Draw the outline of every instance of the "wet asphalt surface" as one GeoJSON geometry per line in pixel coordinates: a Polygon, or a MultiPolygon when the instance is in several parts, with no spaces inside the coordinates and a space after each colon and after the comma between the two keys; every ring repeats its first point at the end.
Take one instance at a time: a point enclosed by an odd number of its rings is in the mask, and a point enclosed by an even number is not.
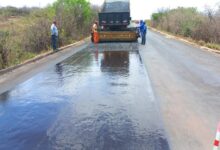
{"type": "Polygon", "coordinates": [[[36,75],[10,90],[0,95],[0,150],[10,150],[14,149],[23,150],[37,149],[42,150],[50,149],[81,150],[170,150],[161,119],[159,107],[152,91],[151,85],[146,71],[141,61],[138,51],[109,51],[103,52],[85,50],[36,75]]]}

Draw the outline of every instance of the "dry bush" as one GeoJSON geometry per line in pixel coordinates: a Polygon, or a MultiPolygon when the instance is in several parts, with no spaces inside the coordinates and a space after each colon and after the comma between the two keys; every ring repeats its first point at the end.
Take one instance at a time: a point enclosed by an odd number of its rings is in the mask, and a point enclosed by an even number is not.
{"type": "Polygon", "coordinates": [[[186,37],[190,37],[199,41],[204,41],[207,43],[215,43],[220,44],[220,6],[219,8],[216,12],[211,9],[207,9],[204,13],[199,12],[194,8],[184,8],[180,7],[180,8],[162,11],[157,12],[159,13],[154,13],[152,16],[152,21],[153,27],[155,27],[175,34],[182,35],[186,37]]]}
{"type": "Polygon", "coordinates": [[[30,52],[38,53],[44,50],[45,50],[49,49],[50,45],[50,28],[51,22],[46,18],[42,18],[38,19],[31,25],[27,28],[24,34],[23,39],[23,49],[30,52]]]}
{"type": "Polygon", "coordinates": [[[183,35],[187,37],[191,37],[193,33],[199,24],[200,24],[201,20],[200,14],[199,14],[195,8],[177,8],[179,9],[175,9],[168,12],[167,15],[164,16],[163,19],[164,20],[162,24],[166,23],[164,27],[163,25],[163,29],[173,33],[183,35]]]}
{"type": "Polygon", "coordinates": [[[7,41],[9,36],[9,32],[5,31],[1,31],[0,34],[0,68],[4,68],[8,65],[9,55],[9,49],[7,45],[7,41]]]}
{"type": "Polygon", "coordinates": [[[216,43],[220,44],[220,13],[220,9],[215,13],[211,13],[208,9],[207,12],[208,12],[205,16],[204,14],[204,18],[202,22],[195,31],[193,37],[197,40],[202,40],[206,42],[212,43],[216,43]]]}

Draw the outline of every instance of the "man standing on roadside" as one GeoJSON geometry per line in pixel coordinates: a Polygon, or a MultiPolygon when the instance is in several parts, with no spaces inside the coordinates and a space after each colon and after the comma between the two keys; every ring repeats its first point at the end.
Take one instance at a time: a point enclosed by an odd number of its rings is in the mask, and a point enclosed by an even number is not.
{"type": "Polygon", "coordinates": [[[53,49],[53,51],[57,51],[58,50],[57,47],[58,34],[58,30],[56,24],[57,24],[56,21],[53,21],[53,24],[51,26],[51,41],[53,49]]]}
{"type": "Polygon", "coordinates": [[[140,21],[140,25],[141,39],[142,39],[141,44],[144,45],[145,45],[146,41],[147,28],[146,23],[142,20],[140,21]]]}
{"type": "Polygon", "coordinates": [[[145,45],[146,44],[146,40],[147,28],[145,21],[143,24],[143,28],[142,39],[142,44],[145,45]]]}

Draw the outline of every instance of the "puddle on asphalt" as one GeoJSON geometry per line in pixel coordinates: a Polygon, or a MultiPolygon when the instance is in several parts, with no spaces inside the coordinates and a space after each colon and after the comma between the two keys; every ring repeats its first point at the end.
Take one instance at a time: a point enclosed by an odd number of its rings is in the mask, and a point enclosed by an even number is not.
{"type": "Polygon", "coordinates": [[[83,51],[58,64],[50,69],[40,73],[9,91],[0,95],[0,149],[11,149],[15,148],[24,150],[27,149],[62,149],[87,150],[169,150],[168,144],[160,118],[156,104],[147,75],[137,52],[115,51],[114,52],[106,51],[101,52],[95,51],[93,52],[83,51]]]}

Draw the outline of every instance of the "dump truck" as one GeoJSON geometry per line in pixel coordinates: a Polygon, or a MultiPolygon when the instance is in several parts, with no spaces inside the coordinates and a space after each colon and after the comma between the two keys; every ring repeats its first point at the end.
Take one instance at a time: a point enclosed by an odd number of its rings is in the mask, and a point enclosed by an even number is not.
{"type": "Polygon", "coordinates": [[[130,5],[130,1],[128,0],[105,0],[100,13],[98,14],[99,16],[99,27],[100,27],[98,31],[99,40],[100,42],[113,41],[129,41],[127,42],[137,41],[139,35],[138,32],[137,27],[135,27],[131,26],[130,5]]]}

